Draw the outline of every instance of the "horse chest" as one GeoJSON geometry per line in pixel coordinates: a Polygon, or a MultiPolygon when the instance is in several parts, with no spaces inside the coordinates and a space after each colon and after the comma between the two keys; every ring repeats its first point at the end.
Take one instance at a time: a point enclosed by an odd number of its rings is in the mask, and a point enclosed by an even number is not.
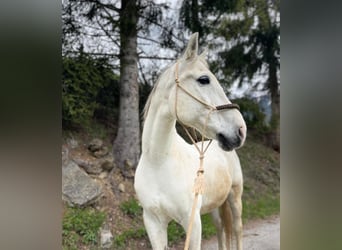
{"type": "Polygon", "coordinates": [[[222,169],[218,168],[211,172],[207,171],[205,178],[206,182],[205,191],[203,195],[203,199],[201,211],[202,213],[206,213],[221,205],[226,199],[230,190],[232,183],[231,177],[226,169],[222,169]]]}

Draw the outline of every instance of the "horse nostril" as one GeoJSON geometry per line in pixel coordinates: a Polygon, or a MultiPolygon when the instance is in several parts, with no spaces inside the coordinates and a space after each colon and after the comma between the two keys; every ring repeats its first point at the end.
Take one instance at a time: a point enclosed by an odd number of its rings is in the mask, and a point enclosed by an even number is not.
{"type": "Polygon", "coordinates": [[[238,131],[238,134],[241,139],[242,137],[243,139],[244,135],[243,127],[240,127],[238,131]]]}

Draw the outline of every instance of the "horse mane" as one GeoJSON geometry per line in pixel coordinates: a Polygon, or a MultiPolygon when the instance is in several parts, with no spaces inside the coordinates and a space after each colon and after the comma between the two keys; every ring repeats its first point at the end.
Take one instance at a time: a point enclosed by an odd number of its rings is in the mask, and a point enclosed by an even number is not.
{"type": "Polygon", "coordinates": [[[157,88],[160,82],[162,77],[162,76],[172,67],[170,66],[174,64],[172,63],[167,66],[166,67],[160,74],[150,93],[146,102],[142,114],[143,112],[143,121],[145,121],[149,111],[152,99],[155,94],[157,88]]]}
{"type": "Polygon", "coordinates": [[[159,77],[156,83],[152,89],[145,104],[143,111],[143,121],[145,121],[148,114],[148,112],[150,108],[152,98],[154,95],[157,87],[160,81],[160,77],[159,77]]]}

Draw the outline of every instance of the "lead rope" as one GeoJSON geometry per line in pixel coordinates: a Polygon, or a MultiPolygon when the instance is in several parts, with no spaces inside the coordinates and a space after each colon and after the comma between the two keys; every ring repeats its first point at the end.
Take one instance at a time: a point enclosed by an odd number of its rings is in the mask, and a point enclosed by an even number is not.
{"type": "MultiPolygon", "coordinates": [[[[210,145],[212,141],[213,140],[209,140],[209,142],[205,148],[204,147],[204,137],[202,133],[201,147],[200,151],[197,144],[196,144],[185,126],[182,125],[189,137],[193,142],[197,149],[199,153],[199,167],[197,171],[197,176],[194,182],[193,191],[195,195],[191,211],[190,219],[189,224],[187,229],[186,238],[184,249],[184,250],[188,250],[189,248],[190,240],[190,236],[191,236],[194,219],[199,194],[203,194],[205,189],[204,168],[203,164],[204,160],[205,154],[210,145]]],[[[211,112],[212,111],[209,111],[207,117],[206,122],[204,126],[205,130],[206,128],[208,119],[211,112]]]]}
{"type": "MultiPolygon", "coordinates": [[[[185,89],[179,84],[178,73],[178,61],[176,64],[175,73],[176,91],[175,108],[175,112],[176,118],[183,128],[195,147],[199,153],[199,167],[197,171],[197,176],[194,182],[193,191],[195,194],[194,200],[192,206],[189,224],[187,229],[184,250],[189,250],[190,238],[192,231],[193,223],[199,194],[203,194],[205,189],[204,170],[203,162],[204,160],[205,154],[210,145],[213,140],[209,140],[209,143],[204,148],[204,136],[202,132],[201,144],[201,148],[197,145],[195,140],[186,127],[180,120],[178,116],[177,110],[178,98],[178,88],[180,88],[186,93],[204,105],[210,108],[206,118],[203,128],[204,132],[206,130],[209,117],[212,112],[217,108],[208,104],[195,97],[185,89]]],[[[194,128],[192,132],[195,132],[194,128]]]]}

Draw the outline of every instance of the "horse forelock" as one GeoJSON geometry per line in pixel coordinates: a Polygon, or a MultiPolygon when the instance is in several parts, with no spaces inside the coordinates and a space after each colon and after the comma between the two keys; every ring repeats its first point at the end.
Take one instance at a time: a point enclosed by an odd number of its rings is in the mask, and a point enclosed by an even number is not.
{"type": "Polygon", "coordinates": [[[207,69],[209,69],[209,64],[208,63],[203,57],[199,56],[197,57],[198,59],[199,60],[204,64],[207,69]]]}

